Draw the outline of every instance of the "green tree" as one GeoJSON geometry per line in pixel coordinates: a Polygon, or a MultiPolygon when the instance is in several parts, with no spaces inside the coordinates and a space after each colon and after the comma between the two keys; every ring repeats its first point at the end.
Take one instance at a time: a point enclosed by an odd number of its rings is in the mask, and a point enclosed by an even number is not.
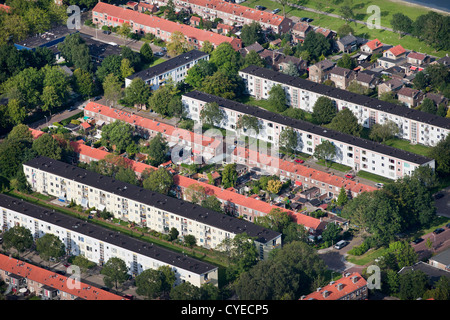
{"type": "Polygon", "coordinates": [[[399,290],[398,295],[400,299],[405,300],[415,300],[422,297],[426,291],[429,280],[427,275],[423,271],[419,270],[409,270],[399,276],[399,290]]]}
{"type": "Polygon", "coordinates": [[[288,127],[281,132],[279,140],[280,147],[284,148],[288,151],[296,153],[299,141],[297,133],[292,129],[292,128],[288,127]]]}
{"type": "Polygon", "coordinates": [[[389,254],[392,254],[396,262],[396,270],[400,270],[404,267],[411,266],[418,261],[418,256],[416,252],[412,246],[408,242],[404,241],[397,241],[389,244],[389,254]]]}
{"type": "Polygon", "coordinates": [[[8,250],[10,248],[15,248],[19,253],[19,254],[31,248],[33,244],[33,237],[30,230],[22,226],[17,225],[11,228],[3,233],[3,247],[8,250]]]}
{"type": "Polygon", "coordinates": [[[392,27],[393,31],[398,33],[400,37],[405,34],[412,32],[412,28],[413,24],[412,20],[407,16],[402,13],[394,13],[390,22],[392,27]]]}
{"type": "Polygon", "coordinates": [[[257,42],[261,44],[264,42],[264,34],[261,26],[258,22],[254,21],[252,23],[248,24],[244,24],[241,30],[241,39],[243,42],[245,46],[249,46],[257,42]]]}
{"type": "Polygon", "coordinates": [[[222,172],[222,184],[225,189],[229,188],[234,186],[237,180],[238,174],[236,170],[236,164],[234,163],[230,163],[232,164],[227,164],[222,172]]]}
{"type": "Polygon", "coordinates": [[[163,194],[167,195],[169,191],[173,185],[173,178],[170,172],[164,168],[160,167],[152,172],[150,174],[143,182],[143,188],[151,190],[163,194]]]}
{"type": "Polygon", "coordinates": [[[431,150],[429,156],[436,160],[436,169],[441,176],[444,176],[450,174],[450,135],[447,135],[445,139],[440,140],[431,150]]]}
{"type": "Polygon", "coordinates": [[[224,213],[222,208],[222,204],[220,200],[214,195],[210,195],[212,196],[209,196],[201,202],[201,206],[208,209],[221,213],[224,213]]]}
{"type": "Polygon", "coordinates": [[[265,63],[264,61],[255,50],[252,50],[245,56],[244,61],[244,65],[241,67],[243,68],[253,65],[261,67],[265,67],[265,63]]]}
{"type": "Polygon", "coordinates": [[[193,49],[193,45],[188,42],[183,33],[179,31],[176,31],[171,34],[170,40],[167,45],[167,50],[169,55],[172,56],[176,56],[189,51],[193,49]]]}
{"type": "Polygon", "coordinates": [[[220,70],[216,72],[212,75],[205,78],[202,84],[202,90],[207,93],[228,99],[233,99],[236,95],[235,91],[237,86],[233,79],[224,72],[219,68],[220,70]]]}
{"type": "Polygon", "coordinates": [[[147,297],[149,299],[154,299],[163,296],[166,292],[170,291],[170,289],[173,285],[175,281],[175,275],[173,271],[167,266],[163,266],[156,269],[149,269],[145,270],[136,277],[137,294],[147,297]],[[165,270],[165,269],[169,268],[169,271],[165,270]]]}
{"type": "Polygon", "coordinates": [[[281,71],[284,73],[291,76],[298,77],[300,76],[300,73],[297,66],[291,61],[289,61],[286,68],[283,70],[281,71]]]}
{"type": "Polygon", "coordinates": [[[121,68],[121,79],[125,79],[130,76],[134,74],[135,71],[131,64],[130,60],[129,60],[125,58],[121,60],[121,65],[120,70],[121,68]]]}
{"type": "Polygon", "coordinates": [[[123,168],[119,168],[118,172],[115,175],[115,179],[116,179],[123,182],[131,184],[138,185],[137,178],[135,173],[133,169],[129,168],[125,168],[121,167],[123,168]]]}
{"type": "Polygon", "coordinates": [[[80,68],[74,70],[73,75],[74,88],[76,92],[77,92],[85,99],[89,98],[93,96],[95,91],[94,79],[91,73],[85,71],[80,68]]]}
{"type": "Polygon", "coordinates": [[[330,243],[330,242],[335,243],[340,239],[341,235],[342,228],[337,224],[335,223],[328,223],[325,230],[322,233],[323,242],[324,241],[330,243]]]}
{"type": "Polygon", "coordinates": [[[248,130],[254,130],[256,134],[260,134],[259,133],[262,128],[262,125],[257,117],[249,115],[243,115],[238,119],[236,127],[237,129],[241,129],[245,132],[248,130]]]}
{"type": "Polygon", "coordinates": [[[289,215],[287,211],[283,210],[280,208],[273,208],[267,215],[258,217],[255,218],[255,224],[274,231],[284,234],[285,231],[293,221],[293,217],[289,215]]]}
{"type": "Polygon", "coordinates": [[[336,115],[328,126],[330,129],[338,131],[347,134],[359,137],[361,135],[362,127],[358,122],[358,120],[352,111],[346,108],[344,108],[336,114],[336,115]]]}
{"type": "Polygon", "coordinates": [[[114,106],[117,101],[122,97],[122,91],[121,87],[122,85],[117,76],[111,73],[105,77],[104,82],[103,80],[104,97],[109,103],[110,105],[114,106]]]}
{"type": "Polygon", "coordinates": [[[205,104],[200,112],[200,117],[203,123],[213,126],[213,125],[217,125],[220,127],[221,122],[225,119],[225,115],[223,111],[217,103],[218,102],[211,102],[205,104]]]}
{"type": "Polygon", "coordinates": [[[306,36],[303,45],[303,49],[309,52],[311,60],[319,61],[320,56],[326,56],[330,54],[332,49],[331,43],[323,34],[314,32],[309,32],[306,36]]]}
{"type": "Polygon", "coordinates": [[[201,297],[201,290],[199,287],[195,286],[189,282],[184,282],[174,287],[170,292],[170,298],[173,300],[202,300],[201,297]]]}
{"type": "Polygon", "coordinates": [[[239,53],[235,50],[233,48],[229,42],[223,42],[217,46],[215,50],[211,53],[210,62],[214,64],[217,68],[219,70],[227,75],[233,75],[237,74],[238,70],[240,69],[241,63],[241,57],[239,53]]]}
{"type": "Polygon", "coordinates": [[[104,275],[103,281],[107,287],[111,287],[115,286],[116,290],[118,289],[118,285],[124,283],[128,276],[128,269],[125,262],[121,259],[116,257],[112,257],[106,262],[101,271],[101,274],[104,275]]]}
{"type": "Polygon", "coordinates": [[[141,56],[143,61],[147,63],[151,63],[152,62],[154,58],[153,56],[153,52],[150,46],[146,41],[142,46],[140,50],[140,54],[141,56]]]}
{"type": "Polygon", "coordinates": [[[323,96],[322,96],[318,98],[313,107],[312,117],[313,121],[317,124],[326,124],[331,122],[336,115],[337,111],[336,107],[331,99],[327,97],[323,96]]]}
{"type": "Polygon", "coordinates": [[[42,259],[47,261],[51,258],[58,258],[62,257],[65,253],[65,246],[63,242],[56,236],[48,233],[36,240],[36,249],[42,259]]]}
{"type": "Polygon", "coordinates": [[[337,33],[338,37],[342,38],[350,34],[354,34],[354,29],[346,23],[338,28],[337,33]]]}
{"type": "Polygon", "coordinates": [[[213,44],[209,41],[207,40],[205,41],[204,41],[200,50],[203,52],[210,54],[213,52],[214,48],[213,44]]]}
{"type": "Polygon", "coordinates": [[[42,135],[33,142],[32,147],[35,152],[39,155],[49,157],[56,160],[61,160],[62,154],[62,150],[57,140],[54,139],[51,134],[45,133],[42,135]]]}
{"type": "Polygon", "coordinates": [[[129,105],[135,106],[139,109],[147,104],[151,94],[151,90],[149,86],[145,82],[142,78],[136,76],[131,82],[129,86],[125,88],[124,93],[124,101],[129,105]]]}
{"type": "Polygon", "coordinates": [[[427,76],[423,71],[419,71],[413,80],[414,87],[419,90],[424,90],[429,84],[429,80],[427,76]]]}
{"type": "Polygon", "coordinates": [[[163,163],[164,163],[166,159],[166,155],[169,150],[168,144],[167,143],[160,133],[159,133],[150,141],[147,151],[148,149],[148,154],[150,158],[150,164],[154,166],[158,166],[163,163]]]}
{"type": "Polygon", "coordinates": [[[331,142],[325,139],[322,143],[315,147],[314,153],[313,155],[316,159],[321,160],[322,158],[325,162],[326,166],[328,166],[328,161],[332,161],[335,157],[337,153],[336,148],[336,146],[331,142]]]}
{"type": "Polygon", "coordinates": [[[396,123],[390,120],[389,120],[383,124],[376,124],[372,125],[371,130],[370,128],[369,138],[376,141],[380,141],[385,142],[385,141],[394,137],[399,133],[399,129],[396,123]]]}
{"type": "Polygon", "coordinates": [[[210,61],[201,60],[195,65],[187,71],[187,75],[185,79],[185,83],[189,84],[191,86],[196,89],[202,88],[203,81],[207,76],[211,76],[212,75],[217,71],[217,67],[212,63],[208,62],[210,61]]]}
{"type": "Polygon", "coordinates": [[[436,114],[437,110],[437,108],[435,104],[432,99],[426,98],[424,98],[420,106],[420,110],[427,113],[436,114]]]}
{"type": "Polygon", "coordinates": [[[15,99],[10,99],[8,102],[7,110],[7,115],[12,124],[16,124],[14,125],[20,124],[25,120],[26,116],[26,110],[25,106],[23,106],[19,100],[15,99]]]}
{"type": "Polygon", "coordinates": [[[101,141],[103,145],[115,150],[119,154],[126,150],[127,146],[133,142],[133,127],[129,124],[125,122],[121,121],[116,121],[106,125],[102,129],[102,134],[101,141]]]}
{"type": "Polygon", "coordinates": [[[187,246],[191,248],[195,246],[196,244],[196,239],[194,235],[189,234],[184,236],[184,242],[187,246]]]}
{"type": "Polygon", "coordinates": [[[97,69],[95,74],[96,74],[98,80],[102,83],[103,83],[106,77],[110,74],[114,74],[117,79],[121,79],[121,65],[122,57],[118,55],[108,55],[102,62],[100,66],[97,69]]]}
{"type": "Polygon", "coordinates": [[[173,106],[179,99],[178,95],[179,91],[173,81],[168,81],[164,86],[160,86],[150,97],[148,101],[149,107],[159,114],[163,116],[173,116],[174,114],[173,106]]]}
{"type": "Polygon", "coordinates": [[[286,103],[286,94],[282,86],[280,85],[274,85],[269,91],[269,93],[268,102],[272,110],[275,112],[281,113],[285,111],[288,107],[286,103]]]}
{"type": "Polygon", "coordinates": [[[351,70],[355,68],[357,64],[354,59],[351,58],[350,55],[347,54],[343,54],[342,58],[337,62],[337,66],[351,70]]]}
{"type": "Polygon", "coordinates": [[[344,205],[349,201],[347,193],[344,187],[341,187],[340,192],[339,194],[336,202],[338,206],[342,206],[344,205]]]}

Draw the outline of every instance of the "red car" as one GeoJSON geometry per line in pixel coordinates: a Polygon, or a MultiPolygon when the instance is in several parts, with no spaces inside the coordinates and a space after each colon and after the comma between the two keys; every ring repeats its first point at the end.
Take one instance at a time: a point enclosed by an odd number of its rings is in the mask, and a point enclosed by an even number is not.
{"type": "Polygon", "coordinates": [[[295,159],[294,161],[298,163],[304,163],[304,160],[300,159],[295,159]]]}
{"type": "Polygon", "coordinates": [[[351,174],[346,174],[345,177],[349,179],[353,179],[355,176],[351,174]]]}

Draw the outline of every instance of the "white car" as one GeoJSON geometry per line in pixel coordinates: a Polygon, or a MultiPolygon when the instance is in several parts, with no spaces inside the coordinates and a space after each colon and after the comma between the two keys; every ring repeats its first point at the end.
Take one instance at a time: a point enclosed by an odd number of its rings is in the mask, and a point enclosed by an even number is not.
{"type": "Polygon", "coordinates": [[[381,188],[385,185],[382,183],[376,183],[375,186],[379,188],[381,188]]]}

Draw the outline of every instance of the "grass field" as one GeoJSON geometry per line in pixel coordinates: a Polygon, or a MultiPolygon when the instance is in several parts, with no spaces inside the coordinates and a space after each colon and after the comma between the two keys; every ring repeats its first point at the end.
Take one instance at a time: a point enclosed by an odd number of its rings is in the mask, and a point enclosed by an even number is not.
{"type": "MultiPolygon", "coordinates": [[[[352,22],[350,25],[354,30],[354,35],[360,37],[368,39],[373,39],[377,38],[383,43],[389,45],[401,45],[406,49],[424,53],[442,58],[448,52],[444,51],[437,51],[419,40],[411,36],[405,36],[400,39],[398,34],[387,30],[375,29],[370,29],[364,25],[352,22]]],[[[379,5],[381,12],[381,19],[380,24],[385,27],[391,27],[390,22],[394,13],[400,12],[409,16],[413,21],[419,16],[426,13],[429,10],[423,9],[419,10],[415,7],[408,6],[401,3],[393,2],[386,0],[375,0],[369,1],[357,0],[353,0],[353,10],[357,20],[365,21],[371,14],[367,14],[366,10],[369,5],[374,4],[379,5]]],[[[327,28],[336,31],[340,27],[346,23],[343,19],[293,8],[294,7],[286,7],[286,16],[307,17],[314,19],[311,25],[327,28]]],[[[327,5],[325,0],[319,1],[307,0],[296,2],[303,6],[323,11],[340,15],[339,9],[343,4],[344,1],[340,1],[338,5],[327,5]]],[[[282,6],[276,2],[271,0],[248,0],[241,4],[253,8],[257,5],[261,5],[266,7],[270,10],[277,8],[282,9],[282,6]]]]}

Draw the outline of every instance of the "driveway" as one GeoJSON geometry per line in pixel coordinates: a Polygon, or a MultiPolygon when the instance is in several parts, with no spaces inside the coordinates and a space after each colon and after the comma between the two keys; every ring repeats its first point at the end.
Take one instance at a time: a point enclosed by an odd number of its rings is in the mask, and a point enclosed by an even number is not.
{"type": "Polygon", "coordinates": [[[352,239],[348,245],[343,248],[339,250],[335,249],[334,246],[324,249],[318,251],[319,256],[325,263],[328,267],[330,269],[337,272],[341,272],[349,270],[360,266],[355,266],[354,264],[347,261],[346,260],[347,253],[352,247],[360,245],[363,241],[362,237],[357,236],[352,239]]]}

